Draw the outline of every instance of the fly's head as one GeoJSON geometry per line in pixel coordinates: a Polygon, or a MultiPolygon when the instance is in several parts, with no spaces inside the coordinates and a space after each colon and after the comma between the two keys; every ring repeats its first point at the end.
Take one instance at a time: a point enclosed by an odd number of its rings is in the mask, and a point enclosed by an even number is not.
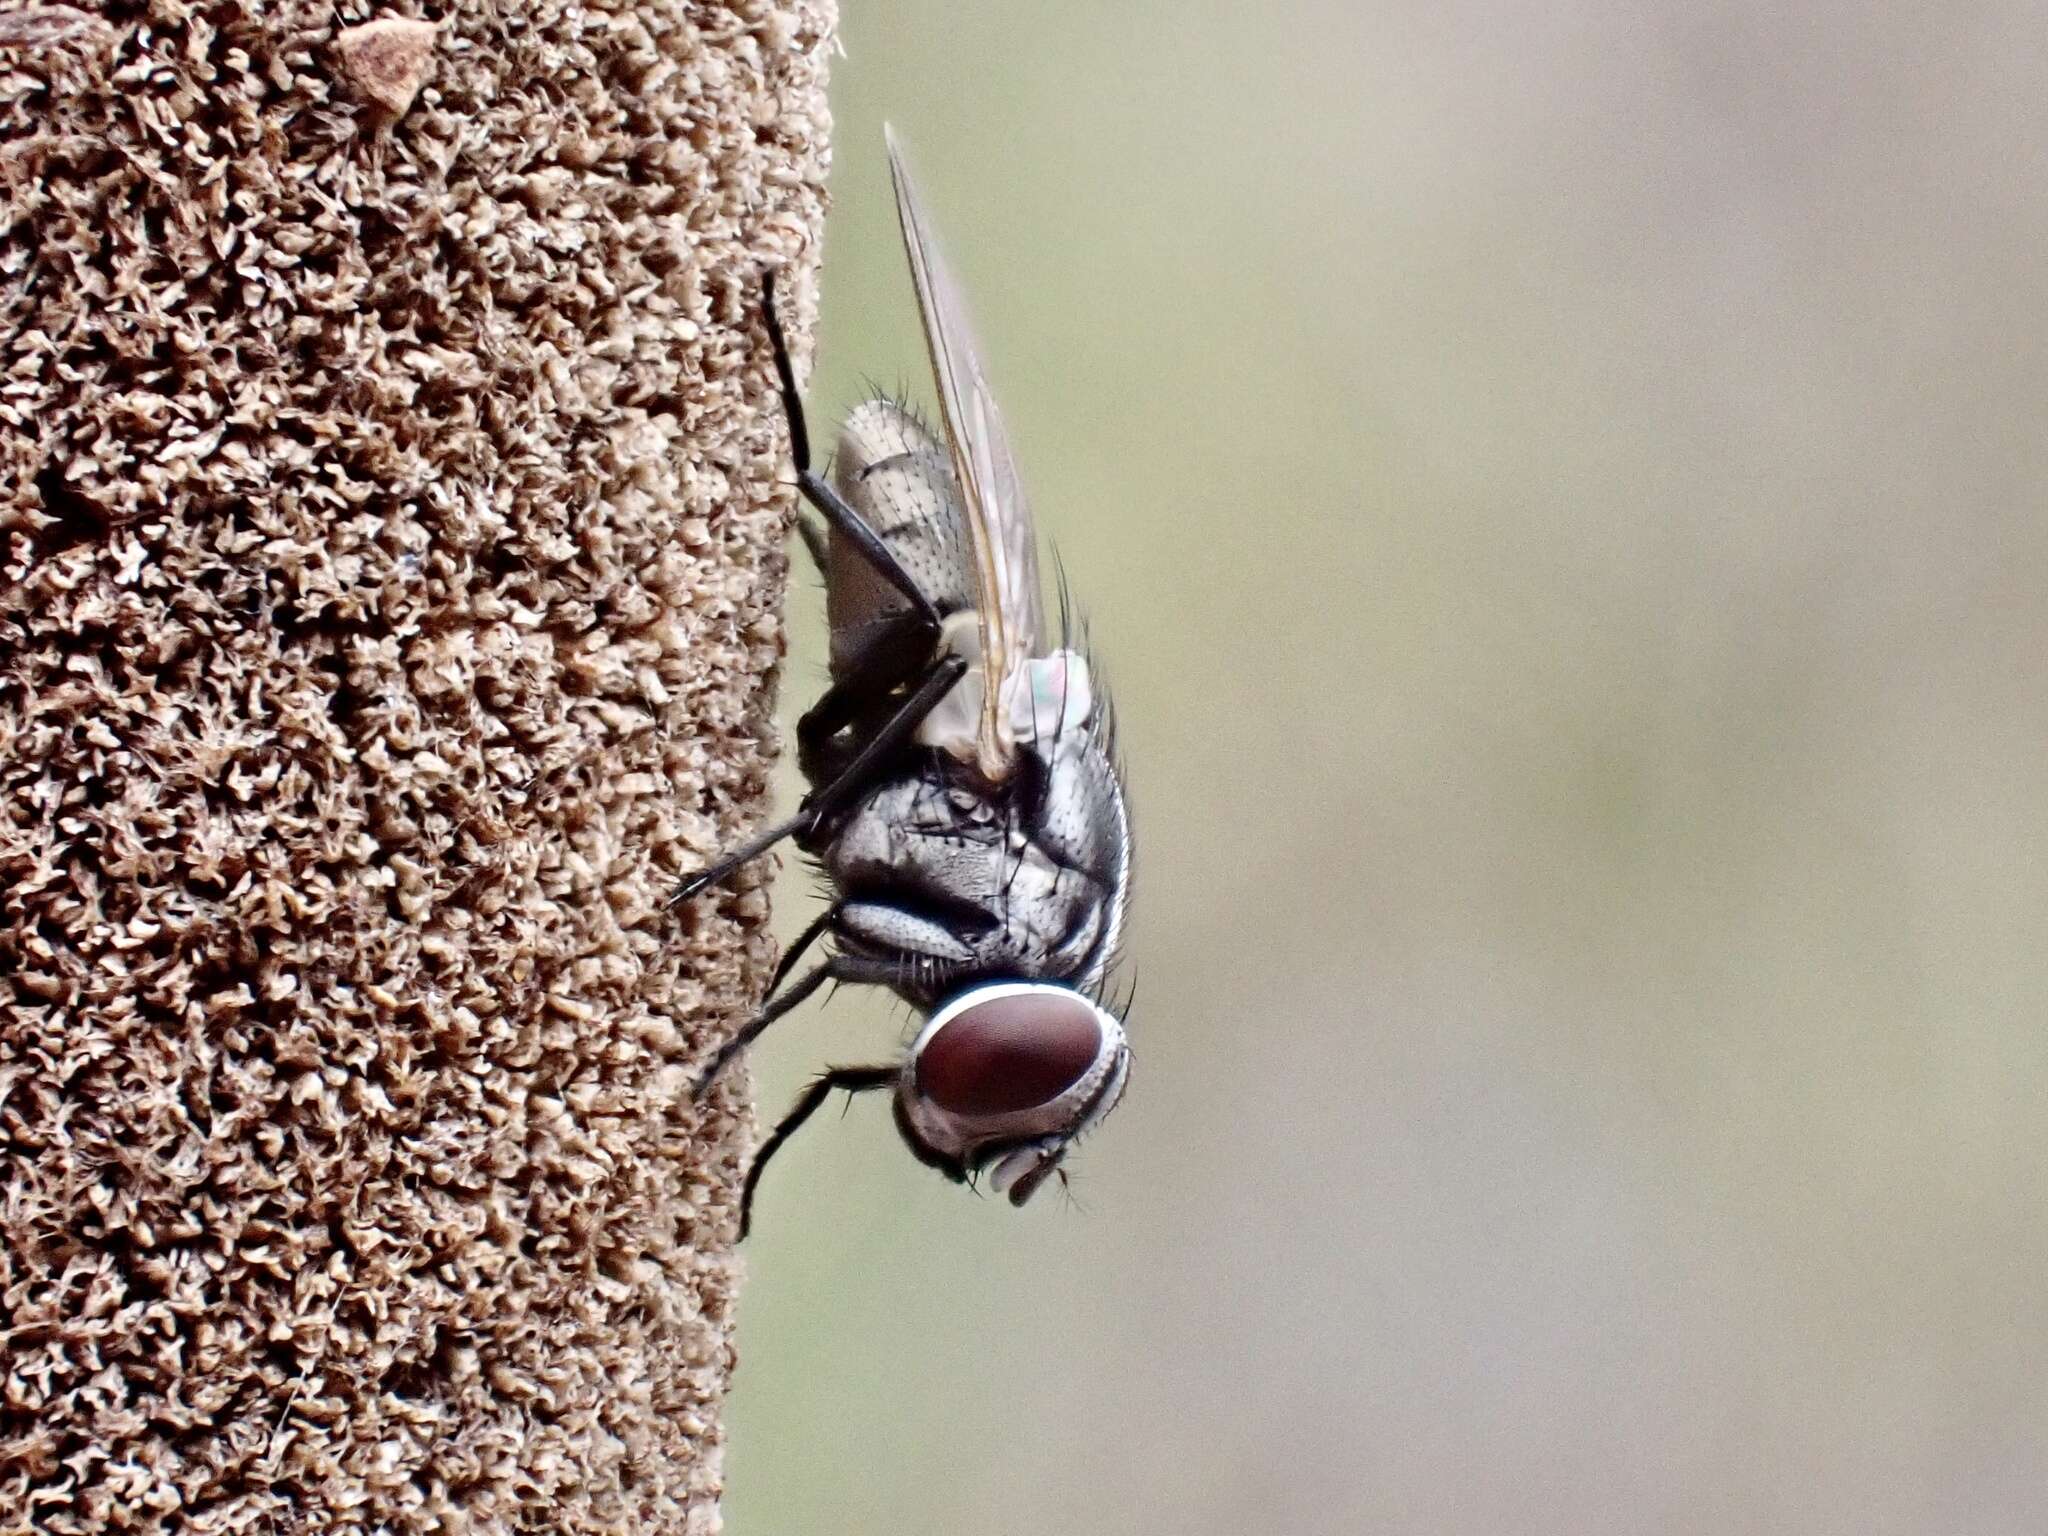
{"type": "Polygon", "coordinates": [[[1071,1143],[1101,1121],[1121,1098],[1129,1070],[1128,1041],[1119,1018],[1077,990],[1046,982],[1010,982],[981,985],[951,999],[934,1013],[914,1043],[896,1084],[895,1111],[900,1132],[919,1158],[959,1181],[986,1169],[995,1188],[1020,1207],[1057,1168],[1071,1143]]]}

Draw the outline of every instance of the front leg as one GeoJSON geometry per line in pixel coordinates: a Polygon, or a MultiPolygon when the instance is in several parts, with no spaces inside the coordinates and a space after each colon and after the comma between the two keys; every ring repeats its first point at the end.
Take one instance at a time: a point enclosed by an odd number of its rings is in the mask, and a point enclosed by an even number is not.
{"type": "Polygon", "coordinates": [[[835,954],[760,1008],[759,1012],[716,1052],[692,1088],[692,1100],[701,1102],[731,1061],[775,1022],[796,1008],[827,981],[884,984],[894,979],[896,969],[892,964],[857,955],[835,954]]]}
{"type": "Polygon", "coordinates": [[[737,1240],[744,1241],[749,1232],[755,1193],[769,1160],[835,1091],[844,1090],[850,1095],[893,1087],[902,1070],[894,1063],[871,1066],[840,1066],[831,1068],[808,1087],[757,1150],[744,1181],[737,1240]]]}

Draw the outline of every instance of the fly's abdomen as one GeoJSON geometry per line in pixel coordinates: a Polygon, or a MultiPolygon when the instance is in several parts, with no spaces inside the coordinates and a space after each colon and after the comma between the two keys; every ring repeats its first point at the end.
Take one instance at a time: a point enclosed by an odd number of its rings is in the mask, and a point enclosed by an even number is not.
{"type": "MultiPolygon", "coordinates": [[[[942,615],[972,607],[974,587],[969,538],[948,455],[909,410],[886,398],[876,398],[854,410],[842,430],[833,467],[833,481],[840,494],[884,542],[942,615]]],[[[858,550],[836,534],[831,537],[827,584],[832,669],[835,680],[861,651],[861,640],[908,612],[907,600],[876,573],[858,550]]]]}

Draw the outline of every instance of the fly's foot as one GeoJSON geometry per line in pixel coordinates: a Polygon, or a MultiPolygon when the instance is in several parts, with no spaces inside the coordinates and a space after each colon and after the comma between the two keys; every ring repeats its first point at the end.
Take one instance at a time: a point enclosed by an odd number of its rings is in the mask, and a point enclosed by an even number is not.
{"type": "Polygon", "coordinates": [[[721,861],[687,878],[671,899],[671,905],[679,906],[687,903],[710,887],[721,882],[732,871],[721,861]]]}
{"type": "Polygon", "coordinates": [[[719,883],[785,838],[793,836],[807,837],[815,827],[816,817],[809,808],[811,803],[809,796],[795,817],[761,831],[746,843],[685,880],[672,900],[672,905],[681,905],[711,886],[719,883]]]}
{"type": "Polygon", "coordinates": [[[693,1103],[702,1103],[708,1095],[725,1069],[744,1047],[745,1036],[737,1036],[720,1047],[692,1086],[691,1097],[693,1103]]]}

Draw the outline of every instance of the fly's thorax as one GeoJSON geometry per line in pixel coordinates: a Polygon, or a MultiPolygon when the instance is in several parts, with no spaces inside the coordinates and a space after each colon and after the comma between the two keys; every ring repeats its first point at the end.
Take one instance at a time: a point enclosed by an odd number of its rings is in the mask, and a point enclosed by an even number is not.
{"type": "MultiPolygon", "coordinates": [[[[992,791],[972,772],[935,753],[923,756],[919,770],[882,782],[837,824],[821,859],[843,901],[840,931],[872,956],[904,962],[906,976],[1016,976],[1090,987],[1100,984],[1114,956],[1126,891],[1128,854],[1121,797],[1103,754],[1084,738],[1072,738],[1064,751],[1030,757],[1014,783],[992,791]]],[[[930,999],[899,987],[920,1004],[930,999]]]]}
{"type": "Polygon", "coordinates": [[[1116,959],[1130,884],[1129,822],[1119,777],[1101,736],[1089,725],[1026,746],[1028,808],[1009,833],[1014,864],[1005,873],[1005,918],[1017,950],[1041,957],[1038,974],[1056,976],[1083,987],[1099,987],[1116,959]]]}
{"type": "Polygon", "coordinates": [[[979,986],[955,997],[934,1013],[913,1044],[898,1082],[895,1111],[902,1134],[921,1158],[959,1177],[986,1167],[996,1189],[1020,1206],[1057,1167],[1072,1140],[1099,1123],[1120,1098],[1128,1074],[1129,1048],[1120,1020],[1079,991],[1046,983],[1002,982],[979,986]]]}
{"type": "Polygon", "coordinates": [[[924,902],[982,913],[1001,886],[1007,857],[1000,805],[965,785],[935,756],[927,756],[916,770],[883,780],[837,822],[821,861],[841,897],[854,901],[875,900],[910,906],[924,902]]]}

